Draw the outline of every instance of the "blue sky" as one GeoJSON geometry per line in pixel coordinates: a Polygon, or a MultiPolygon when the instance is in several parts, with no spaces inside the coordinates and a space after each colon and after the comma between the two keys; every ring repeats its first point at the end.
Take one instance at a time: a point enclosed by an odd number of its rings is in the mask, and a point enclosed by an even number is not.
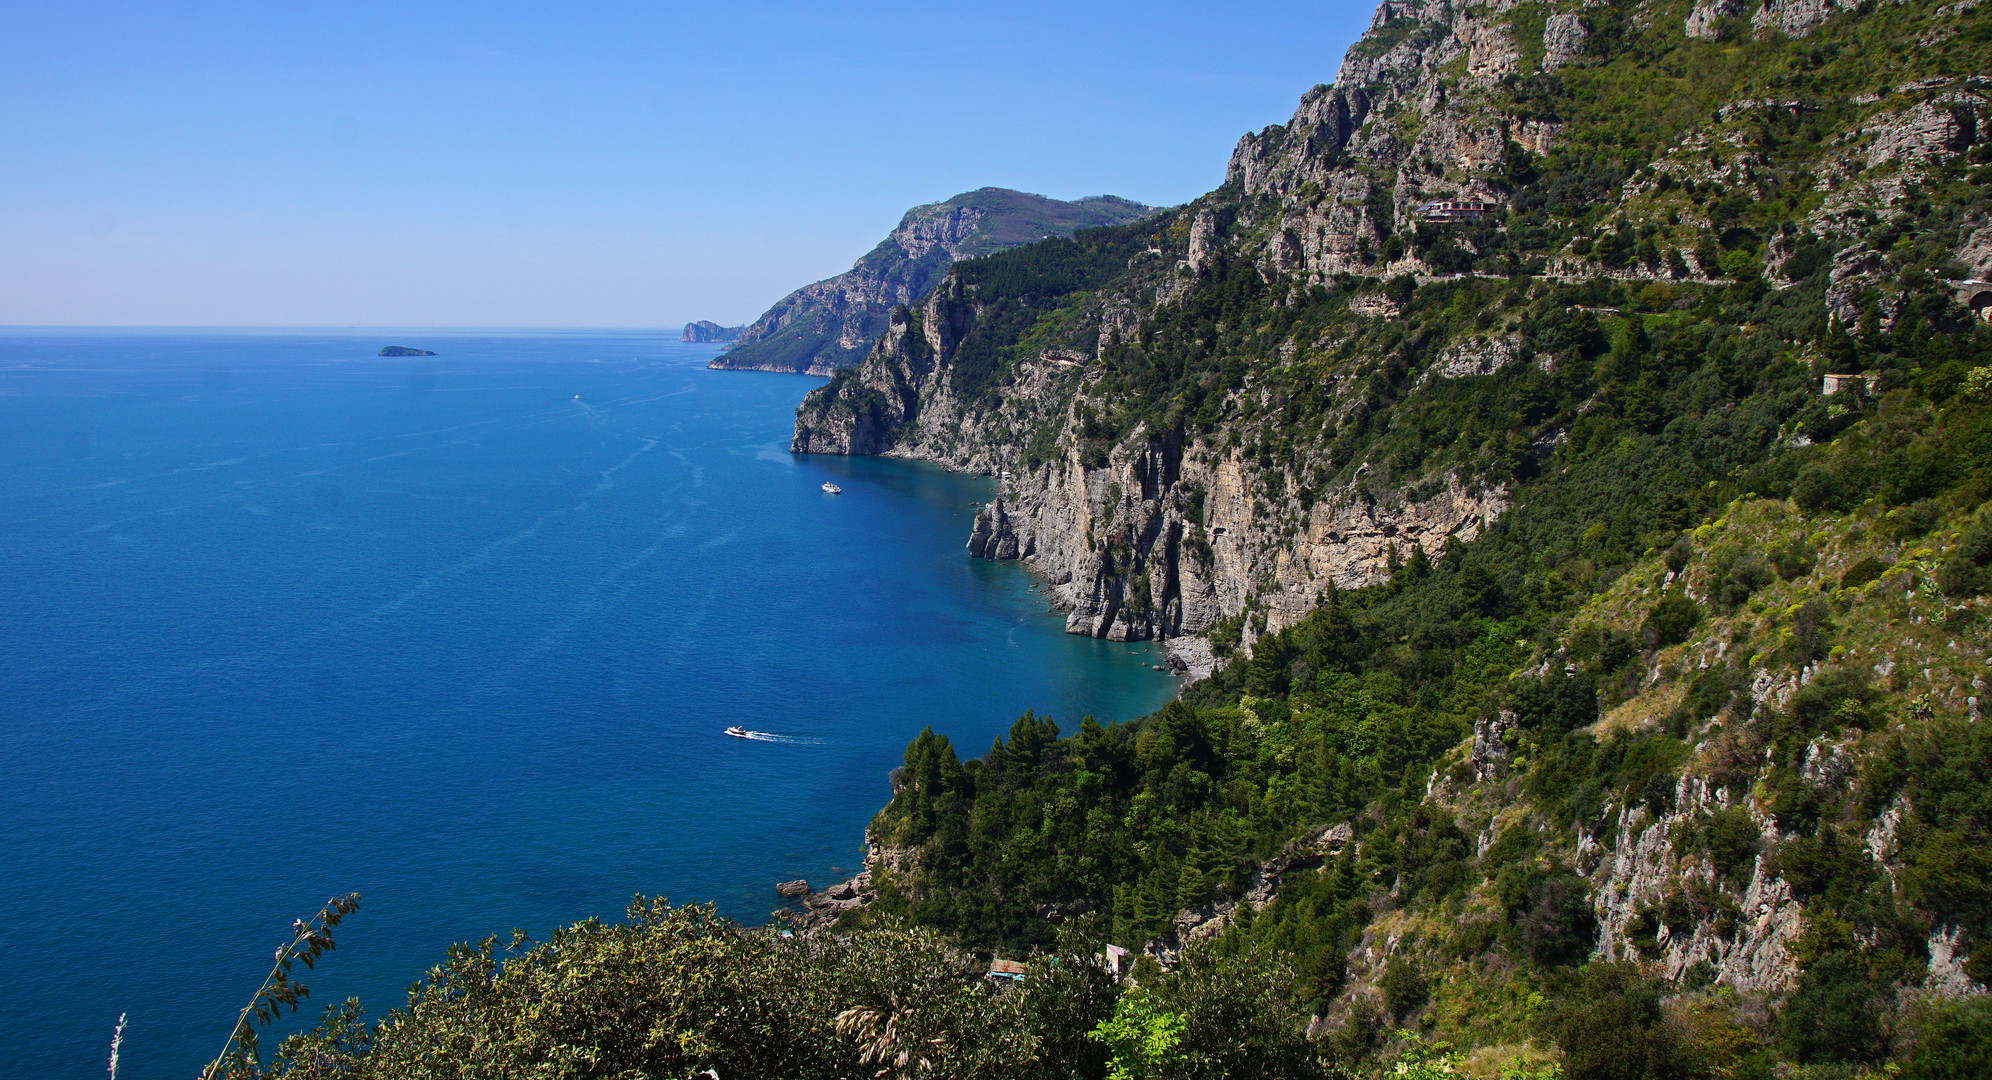
{"type": "Polygon", "coordinates": [[[793,287],[845,270],[913,205],[989,184],[1067,198],[1108,192],[1163,206],[1212,189],[1239,134],[1287,119],[1304,89],[1330,79],[1374,5],[1343,0],[1313,4],[816,4],[736,2],[568,5],[490,2],[352,5],[80,2],[0,9],[0,324],[326,326],[673,326],[695,317],[745,322],[793,287]]]}

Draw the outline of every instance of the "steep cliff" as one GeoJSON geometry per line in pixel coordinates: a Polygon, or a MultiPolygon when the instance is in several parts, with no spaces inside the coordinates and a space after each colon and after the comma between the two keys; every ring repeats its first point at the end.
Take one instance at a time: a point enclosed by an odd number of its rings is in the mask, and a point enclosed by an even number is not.
{"type": "MultiPolygon", "coordinates": [[[[931,731],[915,741],[873,831],[897,856],[866,880],[882,910],[911,910],[970,939],[1014,948],[1080,916],[1163,964],[1184,962],[1200,944],[1228,954],[1292,960],[1323,1044],[1380,1067],[1439,1044],[1476,1052],[1450,1075],[1513,1076],[1509,1063],[1561,1061],[1568,1076],[1809,1075],[1788,1067],[1910,1061],[1947,1038],[1928,1017],[1986,1011],[1992,935],[1992,737],[1980,722],[1992,648],[1992,485],[1977,477],[1992,458],[1992,377],[1933,404],[1899,390],[1820,443],[1722,479],[1671,540],[1623,560],[1558,541],[1557,509],[1522,503],[1477,540],[1401,566],[1383,583],[1340,593],[1153,716],[1108,728],[1084,720],[1072,736],[1028,713],[983,756],[963,762],[931,731]],[[1917,481],[1915,461],[1964,444],[1976,447],[1917,481]],[[1628,984],[1649,996],[1641,1012],[1612,1011],[1628,984]]],[[[1992,375],[1992,334],[1971,334],[1978,371],[1992,375]]],[[[1589,497],[1609,509],[1624,475],[1589,497]]],[[[1590,534],[1609,513],[1575,515],[1590,534]]]]}
{"type": "Polygon", "coordinates": [[[923,297],[954,262],[1054,236],[1068,236],[1078,228],[1125,223],[1153,213],[1152,208],[1112,196],[1089,197],[1069,202],[998,188],[982,188],[942,202],[911,208],[890,235],[856,263],[850,271],[792,292],[738,334],[739,344],[709,365],[714,368],[823,374],[859,361],[885,328],[889,310],[923,297]]]}
{"type": "Polygon", "coordinates": [[[1514,501],[1514,485],[1555,454],[1579,416],[1526,415],[1506,431],[1441,418],[1451,400],[1523,392],[1563,364],[1583,365],[1627,311],[1692,311],[1743,292],[1789,319],[1890,324],[1983,226],[1968,192],[1934,208],[1915,193],[1963,178],[1966,152],[1982,146],[1987,84],[1952,55],[1902,59],[1883,90],[1845,97],[1838,88],[1874,78],[1853,54],[1905,33],[1946,35],[1951,28],[1920,5],[1891,6],[1863,16],[1816,4],[1748,43],[1721,29],[1744,22],[1745,8],[1604,8],[1385,2],[1333,83],[1307,91],[1290,121],[1240,138],[1220,190],[1149,221],[960,265],[924,299],[892,314],[867,360],[802,403],[793,447],[797,452],[889,454],[1002,476],[1001,498],[980,513],[968,546],[979,557],[1023,559],[1054,582],[1071,631],[1121,640],[1218,632],[1220,647],[1296,621],[1325,589],[1378,581],[1393,557],[1470,540],[1514,501]],[[1489,206],[1452,217],[1422,207],[1441,200],[1489,206]]]}
{"type": "Polygon", "coordinates": [[[680,340],[684,342],[703,343],[732,341],[737,340],[745,326],[725,327],[709,320],[699,320],[687,324],[681,333],[680,340]]]}
{"type": "Polygon", "coordinates": [[[963,262],[797,411],[796,452],[900,455],[1001,478],[967,538],[971,556],[1023,560],[1051,580],[1073,633],[1206,644],[1224,663],[1154,718],[1066,737],[1029,715],[975,762],[928,735],[907,751],[912,783],[873,823],[881,838],[922,857],[874,879],[878,903],[987,942],[1029,943],[1079,914],[1166,963],[1200,940],[1243,954],[1293,957],[1321,1039],[1357,1056],[1425,1053],[1397,1025],[1490,1055],[1465,1072],[1488,1076],[1558,1057],[1571,1075],[1716,1075],[1917,1060],[1922,1018],[1983,993],[1992,968],[1980,703],[1991,645],[1983,613],[1992,576],[1992,329],[1986,236],[1992,236],[1992,13],[1973,5],[1384,5],[1332,84],[1308,90],[1291,120],[1240,139],[1220,190],[1150,220],[963,262]],[[1635,989],[1651,1006],[1613,1014],[1635,989]]]}

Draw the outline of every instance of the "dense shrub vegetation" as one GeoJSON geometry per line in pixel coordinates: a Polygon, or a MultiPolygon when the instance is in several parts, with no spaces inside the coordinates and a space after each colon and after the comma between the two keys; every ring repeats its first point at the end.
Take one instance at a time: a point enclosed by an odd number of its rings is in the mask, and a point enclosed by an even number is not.
{"type": "MultiPolygon", "coordinates": [[[[725,1077],[1045,1077],[1124,1075],[1282,1080],[1323,1074],[1321,1057],[1301,1036],[1297,1003],[1283,992],[1282,972],[1215,953],[1190,957],[1172,973],[1130,994],[1116,983],[1080,926],[1033,963],[1024,981],[1000,993],[977,978],[987,966],[928,929],[889,928],[829,938],[737,926],[700,907],[677,908],[639,898],[620,925],[591,921],[558,931],[548,940],[459,946],[412,991],[407,1005],[368,1025],[357,1002],[332,1007],[316,1029],[280,1044],[273,1071],[289,1077],[690,1077],[710,1069],[725,1077]],[[1168,1038],[1130,1045],[1116,1035],[1140,1021],[1163,1026],[1168,1038]]],[[[260,1071],[252,1061],[238,1056],[229,1075],[248,1076],[260,1071]]]]}
{"type": "MultiPolygon", "coordinates": [[[[1279,205],[1252,206],[1236,185],[1142,224],[1084,231],[958,265],[951,280],[977,311],[952,357],[952,390],[975,409],[1023,416],[1006,397],[1025,366],[1062,350],[1090,361],[1016,450],[1027,467],[1070,453],[1091,468],[1147,438],[1256,464],[1255,527],[1279,534],[1329,495],[1420,501],[1445,484],[1500,494],[1507,510],[1469,541],[1391,550],[1387,578],[1324,594],[1308,616],[1283,627],[1252,605],[1209,632],[1226,664],[1154,715],[1118,725],[1026,714],[983,753],[926,730],[908,746],[894,797],[875,819],[877,901],[822,935],[740,929],[698,910],[639,904],[626,925],[583,924],[544,942],[460,949],[378,1027],[340,1009],[277,1060],[289,1075],[834,1076],[1300,1076],[1339,1072],[1607,1077],[1980,1076],[1992,1058],[1992,1010],[1953,991],[1992,972],[1992,735],[1977,720],[1992,632],[1992,329],[1958,302],[1958,239],[1992,219],[1992,164],[1971,105],[1969,151],[1864,169],[1900,190],[1834,238],[1812,230],[1861,94],[1906,78],[1901,45],[1933,24],[1921,1],[1848,12],[1807,40],[1726,23],[1706,42],[1678,33],[1686,7],[1588,7],[1586,55],[1557,72],[1511,75],[1486,93],[1503,124],[1559,123],[1551,154],[1508,143],[1488,182],[1509,196],[1500,218],[1448,226],[1394,222],[1388,192],[1366,207],[1388,234],[1360,273],[1304,282],[1261,257],[1279,205]],[[1748,940],[1778,951],[1779,977],[1743,980],[1706,958],[1748,940]],[[1829,319],[1838,258],[1863,256],[1857,318],[1829,319]],[[1024,983],[1000,993],[973,978],[993,953],[1033,959],[1024,983]],[[1096,959],[1106,943],[1150,949],[1131,983],[1113,980],[1096,959]],[[1205,210],[1227,238],[1192,266],[1188,237],[1205,210]],[[1423,278],[1385,268],[1406,253],[1423,261],[1423,278]],[[1502,346],[1485,370],[1459,358],[1502,346]],[[1824,375],[1862,376],[1828,396],[1824,375]]],[[[1964,76],[1992,66],[1992,13],[1952,10],[1915,74],[1964,76]]],[[[1374,28],[1359,56],[1418,41],[1432,28],[1400,18],[1374,28]]],[[[1544,6],[1514,8],[1517,41],[1541,42],[1544,6]]],[[[1200,527],[1205,492],[1171,492],[1200,527]]]]}

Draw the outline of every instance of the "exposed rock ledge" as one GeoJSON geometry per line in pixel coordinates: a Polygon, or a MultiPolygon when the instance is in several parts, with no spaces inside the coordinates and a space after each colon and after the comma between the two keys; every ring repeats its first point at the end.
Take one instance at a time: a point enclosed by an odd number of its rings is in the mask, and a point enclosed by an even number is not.
{"type": "Polygon", "coordinates": [[[874,885],[874,872],[892,872],[906,869],[918,855],[918,848],[888,848],[879,844],[867,828],[864,870],[851,878],[819,891],[809,891],[800,897],[801,911],[788,916],[805,931],[818,931],[830,929],[846,912],[862,910],[876,901],[877,895],[874,885]]]}
{"type": "Polygon", "coordinates": [[[1181,636],[1165,639],[1160,643],[1164,649],[1169,669],[1184,678],[1184,682],[1194,682],[1210,676],[1219,662],[1210,642],[1201,636],[1181,636]]]}
{"type": "MultiPolygon", "coordinates": [[[[1152,439],[1142,451],[1092,470],[1070,459],[1005,479],[1003,496],[979,509],[967,545],[972,557],[1021,560],[1047,577],[1055,604],[1068,612],[1067,632],[1115,640],[1174,639],[1196,634],[1250,606],[1265,616],[1263,629],[1279,629],[1304,617],[1327,588],[1354,589],[1385,577],[1391,552],[1407,556],[1414,543],[1435,554],[1449,537],[1468,542],[1507,507],[1503,492],[1470,489],[1449,476],[1438,490],[1416,502],[1405,498],[1379,499],[1358,480],[1296,514],[1293,531],[1283,537],[1259,518],[1254,493],[1263,483],[1257,467],[1238,453],[1187,460],[1173,439],[1152,439]],[[1184,492],[1201,493],[1201,510],[1183,496],[1184,492]]],[[[1172,650],[1189,659],[1193,646],[1172,650]]]]}

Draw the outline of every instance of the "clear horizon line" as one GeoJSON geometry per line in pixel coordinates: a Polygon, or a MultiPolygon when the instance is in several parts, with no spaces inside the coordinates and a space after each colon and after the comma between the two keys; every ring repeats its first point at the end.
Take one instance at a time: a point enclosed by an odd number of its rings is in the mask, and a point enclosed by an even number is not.
{"type": "Polygon", "coordinates": [[[578,324],[303,324],[120,324],[98,323],[78,324],[0,323],[0,333],[11,331],[163,331],[367,332],[415,332],[438,333],[474,332],[680,332],[690,322],[654,325],[578,324]]]}

